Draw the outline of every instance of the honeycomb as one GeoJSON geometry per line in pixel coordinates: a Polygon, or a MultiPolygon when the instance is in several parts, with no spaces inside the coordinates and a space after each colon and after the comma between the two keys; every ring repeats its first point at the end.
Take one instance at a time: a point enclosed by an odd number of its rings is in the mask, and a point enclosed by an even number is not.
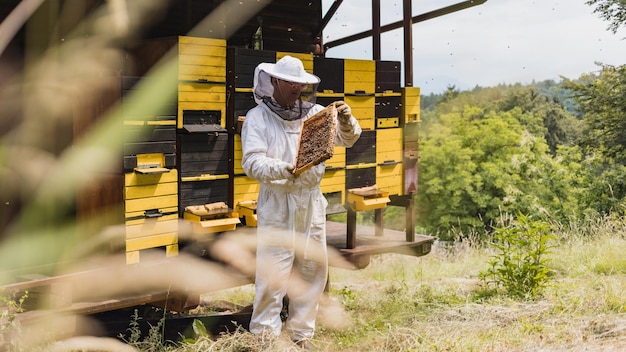
{"type": "Polygon", "coordinates": [[[316,114],[304,121],[298,143],[298,150],[294,164],[293,174],[298,175],[310,168],[332,157],[334,150],[334,143],[337,113],[334,103],[328,106],[316,114]]]}

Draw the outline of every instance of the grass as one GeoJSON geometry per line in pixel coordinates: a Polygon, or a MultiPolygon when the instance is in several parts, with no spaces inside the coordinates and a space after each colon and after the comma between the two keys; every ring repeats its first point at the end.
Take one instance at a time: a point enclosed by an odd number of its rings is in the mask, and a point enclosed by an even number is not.
{"type": "MultiPolygon", "coordinates": [[[[589,351],[626,351],[626,259],[626,230],[621,226],[598,223],[593,235],[578,235],[566,230],[558,230],[554,233],[560,240],[550,255],[549,267],[552,276],[549,284],[542,296],[534,300],[521,301],[490,293],[478,278],[494,252],[488,248],[474,247],[434,248],[430,254],[420,258],[398,255],[387,255],[374,258],[367,268],[357,271],[331,268],[331,287],[328,297],[322,302],[315,339],[317,347],[324,351],[589,351]]],[[[261,350],[276,350],[276,345],[264,345],[244,331],[238,331],[215,340],[203,340],[205,350],[236,351],[261,350]],[[209,349],[208,345],[222,344],[219,349],[209,349]]],[[[240,305],[251,304],[253,287],[249,286],[218,293],[220,299],[234,298],[240,305]]],[[[191,351],[192,345],[178,347],[180,351],[191,351]]]]}
{"type": "MultiPolygon", "coordinates": [[[[330,290],[321,303],[314,343],[322,351],[460,351],[626,351],[626,259],[626,224],[621,220],[603,220],[580,227],[558,228],[553,231],[557,244],[548,256],[549,282],[538,298],[524,300],[514,299],[490,289],[479,277],[497,252],[493,247],[477,245],[434,246],[431,253],[421,258],[392,254],[373,257],[369,266],[357,271],[334,268],[330,269],[330,290]]],[[[299,351],[285,335],[277,338],[255,336],[241,328],[217,337],[199,335],[195,339],[173,344],[165,343],[158,327],[152,333],[127,340],[127,346],[137,351],[189,352],[194,351],[299,351]]],[[[254,297],[254,285],[244,285],[203,295],[201,301],[207,307],[217,303],[235,309],[250,306],[254,297]]],[[[88,339],[68,339],[42,350],[69,351],[65,346],[85,346],[99,343],[113,345],[110,350],[120,350],[119,341],[88,339]]],[[[31,346],[43,346],[42,342],[54,340],[27,331],[31,346]]],[[[192,263],[185,263],[185,270],[192,271],[194,279],[205,276],[207,268],[194,268],[192,263]]],[[[41,351],[36,348],[6,350],[9,351],[41,351]]]]}

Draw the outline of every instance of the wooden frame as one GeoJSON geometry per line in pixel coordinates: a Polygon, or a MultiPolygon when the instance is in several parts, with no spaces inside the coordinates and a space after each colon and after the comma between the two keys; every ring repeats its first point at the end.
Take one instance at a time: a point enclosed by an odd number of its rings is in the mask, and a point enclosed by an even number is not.
{"type": "Polygon", "coordinates": [[[336,130],[336,124],[337,112],[334,102],[318,113],[304,121],[298,143],[298,148],[293,171],[294,175],[298,175],[310,168],[332,157],[334,152],[334,141],[336,130]]]}

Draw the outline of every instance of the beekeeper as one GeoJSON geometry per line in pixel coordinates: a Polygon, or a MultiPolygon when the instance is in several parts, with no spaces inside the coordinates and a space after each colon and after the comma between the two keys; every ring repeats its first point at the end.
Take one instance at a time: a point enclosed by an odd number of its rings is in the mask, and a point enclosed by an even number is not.
{"type": "MultiPolygon", "coordinates": [[[[275,63],[261,63],[255,68],[253,94],[258,105],[247,113],[242,129],[242,167],[246,174],[260,183],[257,207],[257,223],[256,290],[250,327],[251,333],[262,334],[269,331],[278,337],[282,329],[281,312],[284,298],[286,294],[289,302],[285,330],[291,339],[304,347],[313,336],[318,305],[327,282],[328,264],[325,223],[327,202],[319,187],[326,168],[323,162],[295,177],[292,172],[303,121],[325,108],[315,102],[315,94],[320,78],[305,71],[301,60],[290,56],[285,56],[275,63]]],[[[335,145],[351,147],[361,135],[361,129],[349,106],[344,101],[336,101],[337,119],[335,145]]]]}

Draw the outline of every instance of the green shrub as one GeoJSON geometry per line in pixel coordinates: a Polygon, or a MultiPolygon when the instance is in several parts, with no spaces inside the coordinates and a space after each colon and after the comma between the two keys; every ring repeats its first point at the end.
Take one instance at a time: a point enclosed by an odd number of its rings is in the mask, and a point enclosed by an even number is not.
{"type": "Polygon", "coordinates": [[[495,229],[493,245],[498,252],[491,257],[489,268],[479,274],[481,280],[497,291],[503,290],[509,297],[523,299],[532,299],[540,296],[550,281],[550,271],[546,264],[548,260],[546,256],[550,253],[550,242],[556,238],[549,234],[550,228],[548,224],[542,221],[533,221],[527,216],[520,214],[516,220],[512,220],[508,226],[495,229]]]}

